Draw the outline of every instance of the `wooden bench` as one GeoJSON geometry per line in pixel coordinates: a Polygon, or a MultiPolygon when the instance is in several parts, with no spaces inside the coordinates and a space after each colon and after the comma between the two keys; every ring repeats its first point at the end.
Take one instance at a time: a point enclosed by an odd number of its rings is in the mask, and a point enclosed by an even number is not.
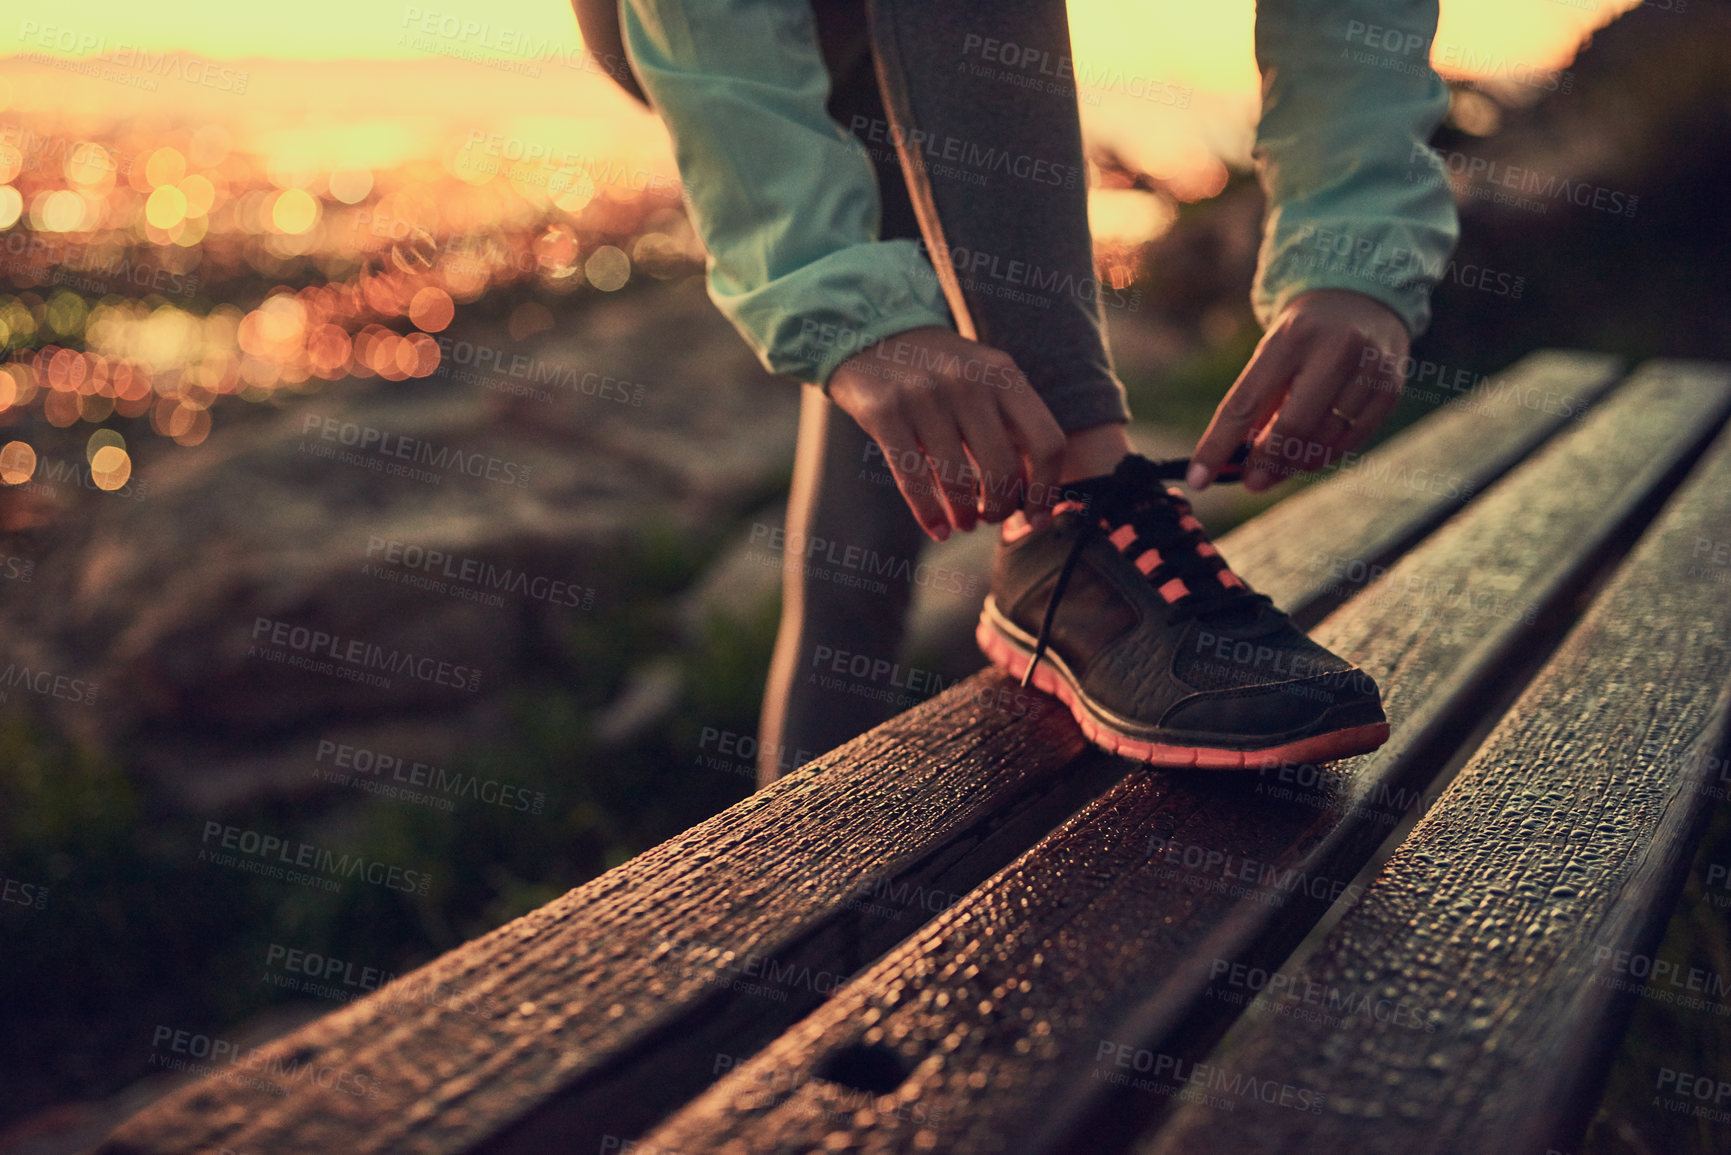
{"type": "Polygon", "coordinates": [[[992,671],[979,674],[631,861],[144,1111],[100,1148],[108,1155],[180,1152],[1027,1152],[1542,1151],[1578,1140],[1628,1007],[1615,952],[1652,953],[1724,773],[1731,606],[1711,544],[1731,536],[1731,368],[1654,362],[1625,377],[1610,357],[1538,353],[1220,541],[1236,569],[1380,682],[1394,734],[1377,753],[1325,766],[1283,764],[1244,774],[1149,772],[1088,748],[1067,713],[992,671]]]}

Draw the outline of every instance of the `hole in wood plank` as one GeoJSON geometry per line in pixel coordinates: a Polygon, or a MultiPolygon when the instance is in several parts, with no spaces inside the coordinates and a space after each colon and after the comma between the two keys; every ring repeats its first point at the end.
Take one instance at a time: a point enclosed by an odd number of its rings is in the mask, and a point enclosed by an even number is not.
{"type": "Polygon", "coordinates": [[[833,1052],[822,1061],[815,1072],[818,1077],[860,1091],[881,1095],[895,1090],[911,1072],[911,1065],[893,1048],[880,1044],[854,1043],[833,1052]]]}

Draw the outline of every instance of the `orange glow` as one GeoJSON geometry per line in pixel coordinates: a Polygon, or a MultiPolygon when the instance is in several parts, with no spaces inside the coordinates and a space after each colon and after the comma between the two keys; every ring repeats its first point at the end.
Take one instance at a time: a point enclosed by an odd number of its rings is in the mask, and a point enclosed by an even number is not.
{"type": "Polygon", "coordinates": [[[165,230],[171,229],[182,222],[187,215],[188,199],[181,189],[173,185],[162,185],[152,192],[145,206],[145,218],[152,226],[165,230]]]}
{"type": "Polygon", "coordinates": [[[0,481],[9,484],[20,484],[27,481],[33,476],[37,462],[37,456],[33,448],[28,443],[14,440],[0,448],[0,481]]]}
{"type": "Polygon", "coordinates": [[[302,188],[288,188],[274,198],[270,212],[272,225],[285,234],[299,234],[307,232],[318,220],[320,213],[319,202],[302,188]]]}
{"type": "Polygon", "coordinates": [[[436,343],[424,333],[412,332],[395,344],[394,355],[395,368],[404,378],[429,376],[438,366],[440,353],[436,343]]]}
{"type": "Polygon", "coordinates": [[[583,265],[583,271],[591,284],[604,291],[614,291],[624,286],[631,274],[630,261],[623,251],[614,246],[606,245],[597,249],[583,265]]]}
{"type": "Polygon", "coordinates": [[[181,181],[178,187],[185,200],[185,215],[194,217],[205,216],[216,202],[217,189],[208,177],[201,174],[194,174],[181,181]]]}
{"type": "Polygon", "coordinates": [[[44,195],[39,204],[40,227],[45,231],[60,232],[70,232],[78,230],[85,221],[86,209],[84,199],[71,190],[58,190],[44,195]]]}
{"type": "Polygon", "coordinates": [[[158,148],[146,161],[144,176],[149,185],[155,188],[177,184],[186,174],[185,158],[178,150],[171,147],[158,148]]]}
{"type": "Polygon", "coordinates": [[[49,361],[48,377],[50,386],[54,390],[67,392],[76,391],[78,384],[83,380],[87,367],[82,357],[72,350],[62,348],[56,350],[49,361]]]}
{"type": "MultiPolygon", "coordinates": [[[[404,358],[399,358],[398,351],[404,340],[396,334],[388,331],[383,331],[375,336],[369,347],[370,365],[378,375],[389,381],[400,381],[407,377],[407,372],[399,367],[404,358]]],[[[410,358],[408,363],[413,364],[414,360],[410,358]]]]}
{"type": "Polygon", "coordinates": [[[43,414],[50,424],[58,428],[67,428],[75,424],[81,417],[79,397],[75,392],[57,390],[45,394],[43,402],[43,414]]]}
{"type": "Polygon", "coordinates": [[[351,347],[350,338],[344,330],[335,324],[326,323],[319,326],[309,337],[307,344],[308,359],[315,374],[329,380],[339,379],[348,370],[351,347]]]}
{"type": "Polygon", "coordinates": [[[226,161],[233,146],[233,135],[222,123],[206,123],[193,134],[190,144],[190,160],[192,164],[211,169],[221,165],[226,161]]]}
{"type": "Polygon", "coordinates": [[[428,286],[415,293],[409,308],[409,318],[420,329],[430,333],[444,330],[451,322],[454,316],[454,305],[450,294],[437,286],[428,286]]]}
{"type": "Polygon", "coordinates": [[[355,204],[365,199],[372,191],[374,184],[373,174],[368,168],[356,166],[341,166],[330,175],[329,186],[332,196],[344,204],[355,204]]]}
{"type": "MultiPolygon", "coordinates": [[[[9,57],[0,84],[12,129],[0,133],[0,228],[51,235],[19,251],[0,283],[0,341],[14,360],[0,367],[0,412],[41,403],[44,419],[59,427],[147,416],[155,432],[186,446],[201,444],[226,406],[316,391],[345,376],[403,381],[437,372],[439,341],[470,302],[512,300],[506,328],[520,342],[552,328],[555,296],[620,291],[635,278],[697,273],[703,253],[682,211],[668,137],[657,119],[583,64],[569,12],[499,0],[489,17],[551,30],[534,58],[472,59],[437,39],[369,28],[363,15],[350,21],[192,18],[185,7],[151,10],[93,0],[113,41],[199,52],[245,79],[244,93],[138,73],[123,85],[27,56],[9,57]],[[251,310],[219,300],[234,285],[251,310]],[[76,246],[80,269],[55,255],[76,246]]],[[[1260,86],[1252,51],[1254,0],[1074,0],[1069,9],[1084,134],[1165,183],[1172,198],[1096,183],[1089,200],[1102,278],[1121,290],[1134,275],[1136,246],[1169,226],[1177,201],[1212,197],[1248,158],[1260,86]]],[[[1444,74],[1478,81],[1483,94],[1457,93],[1455,121],[1470,131],[1494,132],[1511,72],[1565,68],[1584,36],[1633,0],[1577,0],[1511,7],[1502,0],[1449,0],[1432,57],[1444,74]]],[[[0,456],[0,477],[30,452],[15,441],[0,456]]]]}
{"type": "Polygon", "coordinates": [[[208,410],[181,406],[175,410],[168,422],[168,431],[173,440],[184,447],[195,446],[202,443],[208,436],[212,427],[212,420],[208,410]]]}
{"type": "Polygon", "coordinates": [[[8,365],[0,365],[0,375],[9,380],[12,399],[11,404],[21,406],[28,405],[34,398],[38,391],[35,375],[29,365],[22,362],[16,362],[8,365]]]}
{"type": "Polygon", "coordinates": [[[90,459],[92,478],[98,488],[110,491],[119,489],[124,486],[130,477],[132,466],[129,455],[124,448],[110,444],[97,449],[90,459]]]}

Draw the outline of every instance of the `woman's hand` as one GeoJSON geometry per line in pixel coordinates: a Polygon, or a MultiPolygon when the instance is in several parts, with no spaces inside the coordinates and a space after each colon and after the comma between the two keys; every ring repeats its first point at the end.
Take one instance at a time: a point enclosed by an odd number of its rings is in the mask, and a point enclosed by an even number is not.
{"type": "Polygon", "coordinates": [[[1409,351],[1409,338],[1403,322],[1387,307],[1360,292],[1330,289],[1309,291],[1294,298],[1270,326],[1247,365],[1224,398],[1194,452],[1187,482],[1195,490],[1208,485],[1238,446],[1249,440],[1255,444],[1243,475],[1246,488],[1256,493],[1293,474],[1322,468],[1365,441],[1395,407],[1404,384],[1403,363],[1409,351]]]}
{"type": "Polygon", "coordinates": [[[911,511],[928,534],[942,542],[953,529],[969,531],[980,521],[1001,522],[1020,508],[1036,526],[1048,518],[1057,493],[1066,441],[1050,411],[1007,354],[939,327],[921,327],[891,336],[849,357],[831,375],[826,392],[877,442],[911,511]]]}

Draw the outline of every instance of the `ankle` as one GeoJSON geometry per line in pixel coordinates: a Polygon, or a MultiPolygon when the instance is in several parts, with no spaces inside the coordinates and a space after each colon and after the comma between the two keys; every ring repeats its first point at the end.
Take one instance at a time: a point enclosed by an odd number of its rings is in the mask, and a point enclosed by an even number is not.
{"type": "Polygon", "coordinates": [[[1065,483],[1111,473],[1122,458],[1134,452],[1124,422],[1091,427],[1067,434],[1065,459],[1060,481],[1065,483]]]}

